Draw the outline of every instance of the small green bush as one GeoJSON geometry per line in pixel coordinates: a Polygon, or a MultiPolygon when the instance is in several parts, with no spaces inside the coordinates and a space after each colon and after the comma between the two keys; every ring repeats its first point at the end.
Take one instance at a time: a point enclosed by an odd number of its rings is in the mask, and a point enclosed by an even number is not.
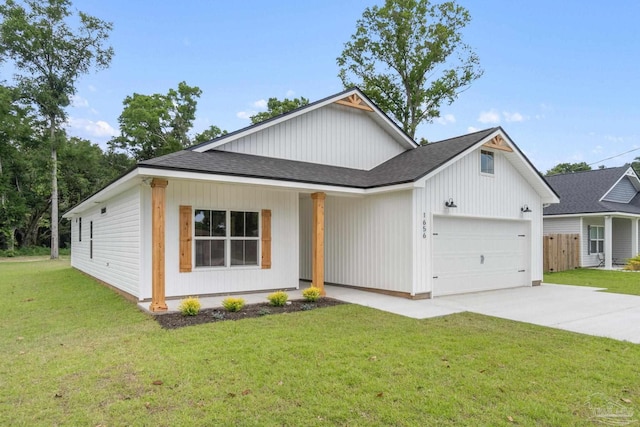
{"type": "Polygon", "coordinates": [[[282,291],[279,291],[269,294],[267,298],[272,306],[280,307],[285,305],[288,299],[288,295],[286,292],[282,291]]]}
{"type": "Polygon", "coordinates": [[[636,271],[640,271],[640,255],[637,255],[636,257],[628,259],[627,263],[624,268],[625,270],[636,271]]]}
{"type": "Polygon", "coordinates": [[[260,308],[259,312],[257,313],[261,316],[263,316],[271,314],[271,311],[267,308],[260,308]]]}
{"type": "Polygon", "coordinates": [[[321,292],[319,288],[314,286],[312,286],[302,291],[302,294],[305,300],[311,302],[315,302],[319,299],[321,298],[321,292]]]}
{"type": "Polygon", "coordinates": [[[242,298],[226,297],[222,302],[222,304],[225,309],[230,312],[237,312],[241,310],[244,306],[246,301],[242,298]]]}
{"type": "Polygon", "coordinates": [[[197,297],[189,297],[182,299],[180,304],[178,308],[183,316],[194,316],[198,314],[201,308],[201,303],[197,297]]]}

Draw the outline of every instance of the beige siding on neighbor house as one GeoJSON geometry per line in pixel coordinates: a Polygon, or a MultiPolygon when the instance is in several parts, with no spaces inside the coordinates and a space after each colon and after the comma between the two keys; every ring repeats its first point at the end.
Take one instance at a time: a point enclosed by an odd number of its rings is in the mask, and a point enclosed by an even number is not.
{"type": "MultiPolygon", "coordinates": [[[[201,295],[290,288],[297,288],[299,283],[298,258],[298,193],[293,191],[281,191],[249,186],[187,181],[170,180],[166,190],[167,205],[166,210],[166,296],[201,295]],[[272,269],[262,269],[258,266],[235,267],[194,267],[191,272],[179,273],[179,208],[182,204],[197,209],[253,211],[259,212],[263,209],[270,209],[272,213],[272,269]]],[[[151,298],[150,272],[151,260],[147,257],[145,264],[145,281],[143,298],[151,298]]],[[[151,215],[149,210],[144,211],[144,225],[145,233],[150,230],[151,215]]],[[[145,189],[145,204],[151,198],[147,195],[151,191],[145,189]]],[[[145,253],[150,253],[150,242],[146,242],[145,253]]],[[[193,246],[195,263],[195,240],[193,246]]]]}
{"type": "Polygon", "coordinates": [[[580,234],[580,217],[562,218],[558,218],[548,217],[544,219],[543,225],[544,235],[555,234],[580,234]]]}
{"type": "Polygon", "coordinates": [[[631,220],[624,218],[613,218],[613,238],[612,257],[615,263],[624,263],[628,258],[632,257],[631,252],[631,244],[632,240],[631,229],[631,220]]]}
{"type": "MultiPolygon", "coordinates": [[[[409,228],[411,217],[411,190],[356,198],[328,196],[325,202],[325,282],[332,283],[411,293],[411,261],[412,243],[409,228]]],[[[301,278],[311,280],[311,246],[312,204],[309,195],[302,195],[300,199],[300,228],[301,278]]]]}
{"type": "Polygon", "coordinates": [[[215,149],[264,156],[368,170],[406,150],[399,144],[371,118],[372,113],[353,108],[336,105],[328,105],[267,128],[239,139],[220,146],[215,149]]]}
{"type": "Polygon", "coordinates": [[[463,157],[425,182],[425,187],[414,189],[414,199],[411,238],[415,240],[413,283],[415,293],[419,294],[433,291],[432,235],[435,215],[465,216],[471,218],[518,220],[530,222],[530,281],[542,280],[542,203],[539,195],[526,180],[500,151],[495,151],[495,175],[480,174],[480,148],[463,157]],[[446,208],[444,202],[451,198],[458,208],[446,208]],[[520,209],[525,203],[533,212],[523,214],[520,209]],[[423,232],[423,221],[426,222],[426,232],[423,232]]]}
{"type": "Polygon", "coordinates": [[[140,204],[140,188],[136,187],[116,197],[99,204],[94,207],[71,219],[72,233],[72,243],[71,260],[72,266],[79,269],[136,297],[140,297],[140,290],[139,286],[141,265],[140,204]],[[78,241],[78,219],[82,217],[82,241],[78,241]],[[93,241],[93,258],[89,258],[91,241],[93,241]],[[93,239],[90,238],[90,223],[93,222],[93,239]],[[102,207],[106,208],[106,214],[101,213],[102,207]]]}

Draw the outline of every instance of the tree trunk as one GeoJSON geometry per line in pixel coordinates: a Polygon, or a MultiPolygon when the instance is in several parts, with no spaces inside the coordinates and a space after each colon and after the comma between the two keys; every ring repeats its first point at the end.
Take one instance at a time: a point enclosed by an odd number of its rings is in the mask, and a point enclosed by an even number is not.
{"type": "Polygon", "coordinates": [[[51,116],[50,119],[50,131],[51,149],[52,171],[52,178],[51,185],[52,189],[51,200],[51,250],[50,259],[59,259],[59,242],[58,219],[58,196],[57,173],[57,153],[55,139],[55,117],[51,116]]]}

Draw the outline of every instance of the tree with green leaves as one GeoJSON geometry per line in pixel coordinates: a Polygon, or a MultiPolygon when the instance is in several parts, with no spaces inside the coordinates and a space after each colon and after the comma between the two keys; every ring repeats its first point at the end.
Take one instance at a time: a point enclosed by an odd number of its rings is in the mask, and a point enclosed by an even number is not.
{"type": "Polygon", "coordinates": [[[218,126],[212,125],[211,126],[195,136],[194,140],[194,144],[198,144],[212,140],[229,133],[225,130],[221,130],[218,126]]]}
{"type": "Polygon", "coordinates": [[[640,174],[640,157],[636,157],[632,163],[631,164],[632,167],[639,176],[640,174]]]}
{"type": "Polygon", "coordinates": [[[386,0],[382,7],[375,6],[366,8],[361,19],[357,20],[356,31],[345,45],[342,54],[336,59],[340,69],[339,76],[345,87],[358,86],[384,111],[397,122],[414,139],[418,125],[439,117],[441,106],[451,104],[463,90],[483,74],[478,57],[462,39],[462,30],[472,19],[466,9],[452,1],[432,5],[428,0],[386,0]]]}
{"type": "Polygon", "coordinates": [[[59,246],[58,231],[58,184],[57,139],[56,134],[66,117],[65,108],[70,104],[70,96],[75,94],[77,81],[80,76],[88,73],[94,68],[107,68],[113,55],[113,48],[106,45],[113,25],[83,12],[73,13],[71,1],[67,0],[25,0],[23,4],[12,0],[7,0],[0,8],[0,58],[11,59],[16,72],[15,79],[24,97],[36,106],[40,114],[47,123],[51,153],[51,259],[57,259],[59,246]]]}
{"type": "Polygon", "coordinates": [[[267,111],[258,113],[250,117],[252,124],[259,123],[263,121],[282,114],[309,104],[309,100],[303,97],[290,99],[286,98],[281,101],[274,97],[267,100],[267,111]]]}
{"type": "Polygon", "coordinates": [[[545,175],[548,176],[560,174],[564,174],[585,171],[589,171],[593,169],[585,162],[581,162],[579,163],[561,163],[548,170],[545,175]]]}
{"type": "Polygon", "coordinates": [[[120,149],[128,153],[138,161],[144,160],[178,151],[191,145],[189,133],[193,125],[198,99],[202,92],[197,86],[188,86],[185,82],[180,82],[177,90],[171,88],[167,94],[144,95],[135,93],[131,96],[127,96],[123,102],[124,108],[118,119],[120,127],[120,136],[114,138],[108,143],[112,150],[120,149]]]}

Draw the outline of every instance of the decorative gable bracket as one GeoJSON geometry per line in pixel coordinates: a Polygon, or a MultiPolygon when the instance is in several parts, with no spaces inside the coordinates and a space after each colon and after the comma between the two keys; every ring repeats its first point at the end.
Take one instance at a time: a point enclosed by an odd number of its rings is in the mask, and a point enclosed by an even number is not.
{"type": "Polygon", "coordinates": [[[367,111],[372,112],[375,111],[365,103],[357,94],[354,94],[334,102],[338,104],[367,111]]]}
{"type": "Polygon", "coordinates": [[[509,146],[501,135],[497,135],[488,142],[484,144],[483,143],[483,147],[498,150],[509,152],[513,152],[513,149],[509,146]]]}

